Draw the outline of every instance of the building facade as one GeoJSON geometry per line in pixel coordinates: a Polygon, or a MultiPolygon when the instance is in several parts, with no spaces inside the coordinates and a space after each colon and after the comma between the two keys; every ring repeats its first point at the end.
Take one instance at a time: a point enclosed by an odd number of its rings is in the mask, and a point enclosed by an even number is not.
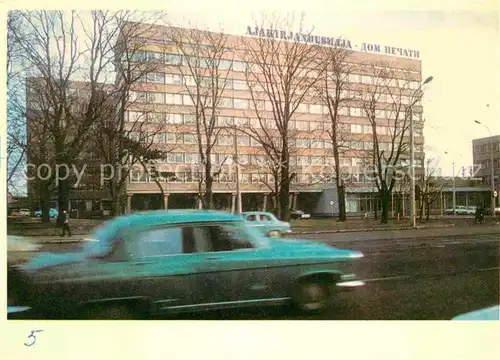
{"type": "MultiPolygon", "coordinates": [[[[490,191],[491,193],[492,173],[492,166],[493,168],[495,190],[498,192],[500,188],[500,135],[496,135],[496,136],[474,139],[472,144],[474,169],[476,177],[481,177],[483,186],[490,186],[490,191]]],[[[491,195],[488,203],[491,207],[491,195]]],[[[497,204],[500,198],[497,195],[497,204]]]]}
{"type": "MultiPolygon", "coordinates": [[[[158,165],[165,171],[175,173],[175,177],[161,180],[164,199],[160,198],[158,184],[139,168],[132,171],[127,189],[129,210],[144,210],[154,208],[163,200],[168,208],[196,207],[200,190],[197,176],[200,160],[195,132],[194,104],[189,94],[196,85],[190,73],[188,60],[177,47],[163,36],[168,28],[159,28],[147,38],[143,51],[135,55],[139,60],[160,62],[164,64],[159,70],[142,77],[131,91],[130,102],[127,106],[127,116],[130,121],[166,121],[165,131],[155,136],[159,147],[176,145],[158,165]]],[[[330,123],[327,107],[319,100],[313,99],[300,105],[292,122],[295,135],[296,152],[291,156],[291,171],[296,173],[291,192],[291,206],[309,211],[328,214],[332,211],[330,205],[318,206],[324,190],[332,188],[333,182],[323,175],[328,172],[332,173],[333,157],[332,146],[326,131],[330,123]]],[[[236,140],[240,170],[240,184],[244,210],[258,209],[271,207],[273,176],[261,166],[266,157],[258,141],[241,134],[224,134],[218,138],[212,152],[212,162],[226,169],[217,177],[213,187],[216,207],[230,209],[233,204],[236,187],[232,161],[236,140]]],[[[366,212],[375,207],[376,188],[374,183],[367,178],[360,169],[370,159],[373,146],[371,126],[358,105],[353,101],[340,109],[340,120],[349,135],[348,149],[340,159],[342,167],[349,169],[344,182],[347,188],[347,210],[352,213],[366,212]]],[[[252,98],[246,78],[245,46],[252,38],[229,35],[227,39],[227,47],[232,50],[226,52],[219,66],[227,72],[227,81],[217,118],[218,126],[235,125],[239,127],[259,127],[259,122],[252,106],[252,98]]],[[[403,78],[412,78],[407,87],[409,92],[418,89],[422,81],[420,60],[379,54],[353,51],[349,58],[354,70],[349,75],[349,92],[361,93],[375,81],[369,70],[375,64],[384,62],[389,65],[394,77],[391,81],[391,86],[398,87],[403,78]]],[[[422,169],[424,163],[422,105],[421,100],[413,105],[416,167],[422,169]]],[[[391,112],[380,111],[377,121],[377,133],[382,135],[380,142],[381,150],[390,151],[390,136],[383,136],[391,132],[391,112]]],[[[262,100],[262,110],[272,114],[272,103],[263,95],[262,100]]],[[[410,96],[401,96],[402,105],[410,105],[410,96]]],[[[408,163],[409,154],[403,154],[401,163],[408,163]]],[[[381,102],[390,102],[385,98],[381,97],[381,102]]]]}

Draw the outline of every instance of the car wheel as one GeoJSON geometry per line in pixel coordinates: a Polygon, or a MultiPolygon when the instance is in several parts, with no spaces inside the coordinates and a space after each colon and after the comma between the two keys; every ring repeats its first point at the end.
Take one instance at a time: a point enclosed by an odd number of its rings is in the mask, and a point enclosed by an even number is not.
{"type": "Polygon", "coordinates": [[[126,320],[133,319],[132,313],[128,306],[121,305],[111,305],[107,306],[94,306],[87,308],[85,313],[85,318],[91,319],[104,320],[126,320]]]}
{"type": "Polygon", "coordinates": [[[299,283],[295,291],[293,299],[295,307],[300,311],[306,313],[316,313],[325,311],[331,306],[332,292],[332,285],[329,281],[323,280],[315,279],[313,280],[307,280],[299,283]]]}
{"type": "Polygon", "coordinates": [[[269,232],[268,235],[270,237],[278,238],[282,235],[280,231],[276,230],[273,230],[269,232]]]}

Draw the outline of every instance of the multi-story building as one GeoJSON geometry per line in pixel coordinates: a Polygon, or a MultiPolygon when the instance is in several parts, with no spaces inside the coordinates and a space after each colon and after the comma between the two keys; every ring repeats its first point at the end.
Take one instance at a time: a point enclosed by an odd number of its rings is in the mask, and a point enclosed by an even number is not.
{"type": "MultiPolygon", "coordinates": [[[[165,144],[176,144],[176,148],[168,154],[162,166],[165,171],[175,172],[176,177],[162,183],[165,199],[159,199],[160,190],[157,184],[139,169],[132,172],[127,189],[130,210],[154,208],[153,203],[164,200],[170,208],[195,208],[199,190],[197,175],[191,170],[200,160],[194,135],[194,105],[186,89],[195,85],[187,67],[187,61],[178,48],[161,36],[168,28],[158,27],[150,36],[141,38],[145,43],[143,51],[134,55],[142,61],[152,61],[165,63],[160,69],[142,78],[142,84],[135,84],[131,98],[136,100],[127,106],[128,118],[167,121],[165,131],[157,136],[158,146],[165,144]]],[[[324,129],[329,123],[326,107],[318,99],[300,105],[292,126],[300,134],[294,139],[297,151],[291,156],[292,172],[296,173],[292,188],[292,203],[294,207],[313,212],[332,213],[328,206],[319,206],[325,190],[334,188],[332,181],[322,181],[321,176],[333,163],[332,146],[324,129]]],[[[350,149],[342,155],[341,165],[353,170],[345,181],[347,188],[347,208],[349,212],[356,213],[373,211],[376,188],[359,170],[363,163],[370,158],[373,145],[371,127],[355,101],[341,108],[340,120],[349,133],[350,149]]],[[[251,96],[245,76],[245,41],[252,41],[249,37],[229,35],[227,39],[228,50],[219,66],[228,71],[226,87],[218,114],[218,125],[234,124],[239,127],[258,126],[258,121],[251,102],[251,96]]],[[[245,210],[264,207],[271,191],[269,186],[275,179],[259,165],[265,156],[258,142],[245,135],[237,135],[238,160],[241,165],[240,186],[245,210]]],[[[349,76],[349,90],[361,93],[371,84],[370,68],[375,64],[385,62],[392,72],[391,86],[398,88],[398,80],[410,75],[409,92],[418,89],[422,81],[420,60],[373,53],[353,51],[349,59],[354,69],[349,76]]],[[[214,187],[216,206],[227,209],[231,206],[236,187],[233,174],[217,177],[214,187]]],[[[421,100],[413,105],[416,167],[421,169],[424,163],[422,105],[421,100]]],[[[212,162],[231,166],[231,156],[234,151],[232,133],[219,138],[212,154],[212,162]]],[[[390,112],[380,111],[377,134],[390,134],[390,112]]],[[[390,150],[390,136],[381,136],[380,149],[390,150]]],[[[271,110],[273,105],[268,101],[263,101],[263,110],[271,110]]],[[[410,105],[410,96],[401,96],[402,104],[410,105]]],[[[408,162],[408,153],[402,156],[402,162],[408,162]]]]}
{"type": "MultiPolygon", "coordinates": [[[[46,90],[46,81],[42,78],[31,77],[26,79],[26,92],[27,116],[26,127],[28,176],[27,189],[31,210],[39,209],[41,197],[46,190],[40,188],[41,182],[49,173],[44,173],[43,168],[50,169],[50,174],[54,175],[56,171],[54,136],[54,126],[57,118],[49,114],[52,108],[49,104],[53,102],[56,95],[47,95],[46,90]]],[[[76,216],[87,216],[92,213],[106,213],[110,207],[110,202],[100,180],[101,163],[100,156],[93,143],[89,141],[79,151],[78,157],[68,164],[70,171],[70,179],[74,185],[69,189],[67,211],[76,212],[76,216]],[[75,171],[76,166],[76,172],[81,173],[79,181],[74,181],[75,171]]],[[[74,117],[85,114],[86,107],[88,103],[89,91],[88,83],[80,81],[71,81],[67,90],[67,100],[74,110],[74,117]]],[[[60,126],[67,132],[65,143],[72,141],[78,124],[78,118],[71,120],[61,118],[60,126]]],[[[50,207],[57,208],[57,189],[53,181],[49,187],[49,199],[50,207]]],[[[107,91],[109,85],[99,84],[100,91],[107,91]]]]}
{"type": "MultiPolygon", "coordinates": [[[[482,183],[486,186],[491,186],[492,180],[491,178],[492,174],[492,166],[493,169],[495,189],[498,191],[500,188],[500,135],[496,135],[496,136],[474,139],[472,143],[474,171],[476,177],[480,177],[482,179],[482,183]]],[[[491,206],[491,197],[489,203],[491,206]]],[[[497,200],[498,202],[498,195],[497,200]]]]}

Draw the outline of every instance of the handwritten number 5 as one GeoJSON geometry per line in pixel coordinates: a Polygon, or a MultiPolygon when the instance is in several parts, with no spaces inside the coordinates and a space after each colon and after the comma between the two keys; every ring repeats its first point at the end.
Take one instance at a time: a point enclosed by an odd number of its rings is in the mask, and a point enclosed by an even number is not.
{"type": "Polygon", "coordinates": [[[29,334],[28,339],[32,338],[32,342],[30,343],[25,342],[24,345],[28,347],[29,347],[35,344],[36,340],[36,336],[34,334],[37,332],[43,332],[43,330],[32,330],[30,336],[29,334]]]}

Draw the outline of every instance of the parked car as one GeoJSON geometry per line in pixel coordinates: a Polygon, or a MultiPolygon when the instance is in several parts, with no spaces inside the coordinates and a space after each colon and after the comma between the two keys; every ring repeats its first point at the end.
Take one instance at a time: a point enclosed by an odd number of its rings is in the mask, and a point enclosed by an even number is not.
{"type": "Polygon", "coordinates": [[[260,231],[266,236],[273,237],[281,237],[285,233],[291,233],[291,224],[287,222],[279,221],[272,213],[266,212],[262,212],[254,211],[252,212],[244,212],[241,214],[243,218],[250,226],[254,227],[260,231]]]}
{"type": "MultiPolygon", "coordinates": [[[[49,217],[52,218],[56,218],[58,215],[58,211],[56,209],[52,208],[49,211],[49,217]]],[[[37,217],[41,217],[42,215],[41,210],[38,210],[34,212],[34,216],[37,217]]]]}
{"type": "Polygon", "coordinates": [[[22,216],[30,216],[31,213],[29,209],[20,209],[19,211],[19,215],[22,216]]]}
{"type": "Polygon", "coordinates": [[[467,206],[465,212],[466,215],[474,215],[476,214],[477,206],[467,206]]]}
{"type": "Polygon", "coordinates": [[[291,218],[294,219],[310,219],[311,215],[302,211],[303,210],[295,210],[291,212],[291,218]]]}
{"type": "MultiPolygon", "coordinates": [[[[456,206],[455,209],[455,214],[458,215],[466,215],[468,211],[466,206],[456,206]]],[[[444,213],[448,215],[452,215],[454,213],[453,208],[449,208],[445,210],[444,213]]]]}
{"type": "Polygon", "coordinates": [[[452,320],[475,320],[473,321],[482,320],[500,320],[500,305],[495,305],[493,306],[476,310],[462,314],[460,314],[452,318],[452,320]]]}
{"type": "Polygon", "coordinates": [[[267,238],[246,223],[240,216],[224,212],[196,210],[170,210],[131,214],[115,218],[99,226],[88,238],[80,251],[71,253],[41,253],[28,263],[8,268],[8,302],[9,318],[13,318],[22,308],[35,318],[54,319],[86,318],[111,319],[145,318],[162,314],[263,305],[292,304],[302,311],[315,312],[327,309],[332,304],[338,291],[357,289],[365,284],[354,273],[356,262],[364,256],[357,251],[336,248],[306,240],[267,238]]]}

